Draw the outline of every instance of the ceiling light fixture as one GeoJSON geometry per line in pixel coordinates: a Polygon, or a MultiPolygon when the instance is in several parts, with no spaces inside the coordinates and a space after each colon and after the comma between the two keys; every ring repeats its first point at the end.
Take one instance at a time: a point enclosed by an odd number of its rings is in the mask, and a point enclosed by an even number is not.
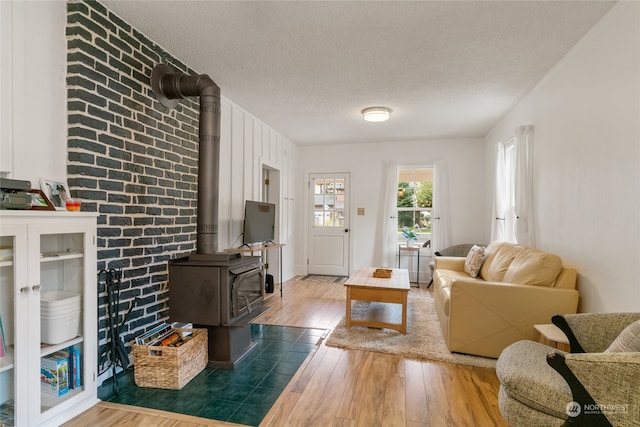
{"type": "Polygon", "coordinates": [[[379,122],[388,120],[390,117],[391,109],[384,107],[372,107],[362,110],[364,120],[372,122],[379,122]]]}

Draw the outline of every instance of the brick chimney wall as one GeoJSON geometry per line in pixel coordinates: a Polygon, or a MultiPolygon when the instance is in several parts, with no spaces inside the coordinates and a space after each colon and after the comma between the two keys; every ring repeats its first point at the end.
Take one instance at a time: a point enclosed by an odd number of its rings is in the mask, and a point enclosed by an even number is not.
{"type": "MultiPolygon", "coordinates": [[[[91,2],[68,3],[67,16],[68,182],[72,196],[83,199],[83,210],[98,211],[98,262],[96,273],[102,269],[122,269],[123,275],[120,299],[121,315],[135,302],[135,307],[121,333],[127,346],[142,331],[162,321],[168,320],[167,261],[195,250],[197,191],[198,119],[198,99],[182,100],[177,109],[169,110],[157,101],[150,88],[151,70],[159,62],[167,63],[176,69],[191,74],[196,73],[99,3],[91,2]]],[[[105,281],[99,280],[99,345],[105,345],[107,333],[105,281]]]]}

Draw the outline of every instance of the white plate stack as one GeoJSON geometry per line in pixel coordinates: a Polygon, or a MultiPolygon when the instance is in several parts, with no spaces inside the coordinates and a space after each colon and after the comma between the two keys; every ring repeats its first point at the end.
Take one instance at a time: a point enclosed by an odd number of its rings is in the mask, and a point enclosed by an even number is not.
{"type": "Polygon", "coordinates": [[[41,320],[41,342],[52,345],[57,344],[73,338],[77,336],[80,322],[81,306],[81,293],[62,291],[42,292],[40,300],[41,320]]]}

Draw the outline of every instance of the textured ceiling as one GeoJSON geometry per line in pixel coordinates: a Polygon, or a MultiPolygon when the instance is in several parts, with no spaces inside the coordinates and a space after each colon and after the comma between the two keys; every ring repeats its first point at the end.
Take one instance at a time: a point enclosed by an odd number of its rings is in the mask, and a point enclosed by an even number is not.
{"type": "Polygon", "coordinates": [[[615,3],[606,1],[279,1],[154,1],[102,1],[106,7],[200,73],[208,74],[220,87],[224,96],[298,144],[324,144],[468,137],[481,137],[569,51],[575,44],[615,3]],[[387,106],[393,110],[390,122],[370,123],[362,120],[360,110],[371,106],[387,106]]]}

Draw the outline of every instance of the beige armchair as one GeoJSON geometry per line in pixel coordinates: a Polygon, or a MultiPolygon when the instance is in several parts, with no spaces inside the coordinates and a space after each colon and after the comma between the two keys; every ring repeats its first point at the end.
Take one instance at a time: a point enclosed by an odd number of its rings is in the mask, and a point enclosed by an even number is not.
{"type": "Polygon", "coordinates": [[[496,372],[500,381],[499,402],[500,411],[510,426],[625,426],[640,426],[640,352],[607,352],[608,347],[628,325],[640,320],[640,313],[609,313],[605,314],[576,314],[553,317],[553,323],[563,330],[569,339],[572,353],[566,353],[533,341],[520,341],[511,345],[504,350],[498,359],[496,372]]]}

